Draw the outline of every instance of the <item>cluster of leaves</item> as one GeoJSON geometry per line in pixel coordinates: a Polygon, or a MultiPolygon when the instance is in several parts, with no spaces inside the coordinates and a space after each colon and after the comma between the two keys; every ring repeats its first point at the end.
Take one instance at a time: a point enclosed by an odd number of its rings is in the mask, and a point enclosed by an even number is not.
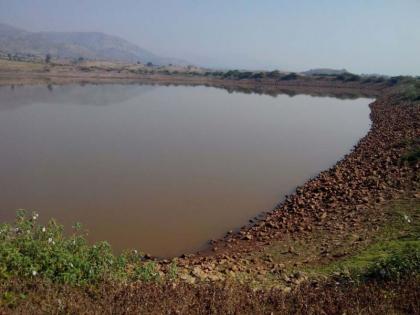
{"type": "Polygon", "coordinates": [[[399,250],[391,253],[391,255],[379,260],[372,265],[371,264],[362,275],[366,278],[371,279],[380,279],[393,280],[400,279],[407,276],[416,275],[420,274],[420,242],[406,242],[403,247],[399,250]]]}
{"type": "Polygon", "coordinates": [[[127,252],[120,255],[114,255],[109,244],[105,242],[91,245],[86,241],[85,235],[81,231],[80,224],[74,225],[74,233],[70,236],[66,237],[63,232],[63,227],[59,225],[53,220],[49,221],[46,225],[41,225],[38,221],[38,216],[35,212],[30,215],[21,209],[18,213],[14,224],[0,224],[0,279],[13,277],[30,278],[41,277],[55,282],[76,285],[93,284],[103,280],[122,279],[142,280],[146,281],[158,279],[160,275],[156,264],[152,261],[147,262],[142,259],[142,255],[134,251],[127,252]]]}

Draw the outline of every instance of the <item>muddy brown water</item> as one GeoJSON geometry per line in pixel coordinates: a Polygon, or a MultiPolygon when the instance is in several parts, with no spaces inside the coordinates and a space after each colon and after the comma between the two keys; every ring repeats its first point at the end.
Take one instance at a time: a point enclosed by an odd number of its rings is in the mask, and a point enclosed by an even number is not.
{"type": "Polygon", "coordinates": [[[363,98],[348,100],[300,95],[294,97],[233,93],[220,89],[205,87],[171,87],[139,85],[68,85],[64,86],[44,86],[0,87],[0,221],[12,221],[18,208],[36,210],[44,220],[53,217],[66,226],[80,221],[88,231],[90,241],[108,240],[116,251],[133,248],[159,256],[169,256],[196,251],[203,247],[208,240],[223,236],[226,231],[241,227],[257,214],[269,210],[287,194],[320,171],[328,168],[350,151],[360,138],[368,132],[370,125],[368,105],[372,99],[363,98]]]}

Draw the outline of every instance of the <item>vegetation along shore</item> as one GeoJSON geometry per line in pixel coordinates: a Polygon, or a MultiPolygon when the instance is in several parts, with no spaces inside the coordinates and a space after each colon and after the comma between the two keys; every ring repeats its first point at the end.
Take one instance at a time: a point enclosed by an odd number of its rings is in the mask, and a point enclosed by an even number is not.
{"type": "Polygon", "coordinates": [[[80,61],[72,63],[46,63],[35,61],[14,61],[2,59],[0,63],[0,85],[88,83],[132,83],[208,85],[253,93],[330,95],[346,97],[369,96],[377,99],[370,105],[372,126],[370,132],[359,141],[351,152],[329,169],[322,172],[299,187],[272,210],[251,219],[248,225],[234,231],[228,231],[224,238],[211,241],[202,252],[171,258],[157,258],[133,249],[116,256],[108,243],[90,244],[85,241],[83,226],[75,223],[73,235],[65,235],[61,226],[53,220],[47,225],[39,223],[38,212],[19,211],[15,222],[0,224],[0,313],[34,314],[55,313],[139,313],[196,314],[209,313],[232,314],[238,313],[369,314],[420,313],[420,182],[420,79],[412,77],[359,76],[349,73],[328,75],[285,73],[274,71],[216,71],[199,68],[80,61]]]}

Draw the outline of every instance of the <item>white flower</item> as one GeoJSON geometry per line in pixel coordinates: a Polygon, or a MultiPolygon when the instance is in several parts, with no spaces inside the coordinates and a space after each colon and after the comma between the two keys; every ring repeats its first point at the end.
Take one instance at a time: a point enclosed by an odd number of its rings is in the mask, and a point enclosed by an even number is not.
{"type": "Polygon", "coordinates": [[[34,211],[32,218],[33,220],[37,220],[37,219],[39,216],[39,214],[35,212],[34,211]]]}
{"type": "Polygon", "coordinates": [[[42,229],[42,232],[46,232],[46,228],[44,226],[42,229]]]}
{"type": "Polygon", "coordinates": [[[74,268],[72,267],[74,267],[72,263],[70,263],[70,267],[74,268]]]}
{"type": "Polygon", "coordinates": [[[48,238],[48,243],[53,243],[53,239],[52,238],[48,238]]]}
{"type": "Polygon", "coordinates": [[[32,273],[33,276],[36,276],[37,275],[37,271],[35,270],[33,270],[32,273]]]}
{"type": "Polygon", "coordinates": [[[409,216],[404,214],[404,219],[409,223],[411,223],[411,221],[409,217],[407,217],[409,216]]]}

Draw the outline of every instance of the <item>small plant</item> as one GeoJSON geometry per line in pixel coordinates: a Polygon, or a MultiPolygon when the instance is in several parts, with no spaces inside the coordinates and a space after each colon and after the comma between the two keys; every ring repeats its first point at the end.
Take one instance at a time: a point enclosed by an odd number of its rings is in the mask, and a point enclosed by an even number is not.
{"type": "Polygon", "coordinates": [[[147,262],[147,263],[137,266],[134,270],[134,277],[136,280],[147,281],[156,281],[160,279],[160,275],[158,271],[157,266],[155,262],[147,262]]]}
{"type": "Polygon", "coordinates": [[[169,278],[169,279],[173,280],[177,278],[178,274],[178,268],[175,262],[173,262],[169,265],[168,269],[168,273],[167,274],[169,278]]]}

